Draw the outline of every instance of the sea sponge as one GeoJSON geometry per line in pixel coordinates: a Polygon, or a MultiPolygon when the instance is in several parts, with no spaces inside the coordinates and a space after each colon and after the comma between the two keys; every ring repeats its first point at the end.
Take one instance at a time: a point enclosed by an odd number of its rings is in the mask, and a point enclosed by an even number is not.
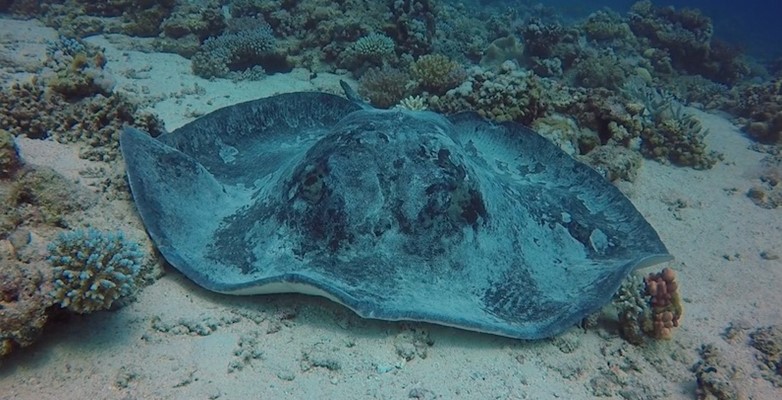
{"type": "Polygon", "coordinates": [[[683,314],[683,307],[678,289],[678,284],[675,271],[669,268],[664,268],[660,273],[650,273],[645,279],[646,293],[650,298],[651,314],[645,322],[643,328],[646,333],[655,338],[662,339],[670,339],[672,336],[673,328],[678,327],[681,318],[683,314]]]}
{"type": "Polygon", "coordinates": [[[131,294],[135,291],[144,256],[138,243],[126,239],[122,232],[104,232],[90,228],[90,229],[65,232],[49,244],[49,261],[54,268],[53,276],[54,288],[51,295],[61,307],[77,313],[89,313],[95,311],[109,309],[117,299],[131,294]]]}

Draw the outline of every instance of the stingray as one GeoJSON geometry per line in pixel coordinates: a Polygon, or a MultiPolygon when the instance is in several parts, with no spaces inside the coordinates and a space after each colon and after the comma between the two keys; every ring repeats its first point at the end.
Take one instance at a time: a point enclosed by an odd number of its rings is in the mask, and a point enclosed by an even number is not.
{"type": "Polygon", "coordinates": [[[522,339],[546,338],[561,332],[607,304],[629,272],[672,259],[656,232],[622,193],[590,167],[577,161],[539,134],[516,123],[490,123],[471,111],[448,116],[424,111],[371,109],[349,92],[348,99],[327,93],[305,92],[277,95],[222,108],[157,138],[128,126],[119,140],[135,205],[154,244],[169,263],[203,288],[220,293],[243,295],[292,292],[324,296],[351,309],[363,318],[420,321],[522,339]]]}

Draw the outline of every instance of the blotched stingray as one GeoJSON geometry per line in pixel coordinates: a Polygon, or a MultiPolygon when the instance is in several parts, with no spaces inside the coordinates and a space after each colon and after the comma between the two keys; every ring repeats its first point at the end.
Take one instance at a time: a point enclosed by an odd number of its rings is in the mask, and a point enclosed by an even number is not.
{"type": "Polygon", "coordinates": [[[133,128],[126,128],[120,138],[134,200],[149,234],[167,261],[201,286],[216,292],[241,295],[289,292],[323,295],[367,318],[422,321],[517,338],[532,339],[555,335],[606,304],[629,271],[672,259],[653,228],[612,184],[531,130],[513,123],[493,124],[470,112],[447,117],[433,113],[398,110],[375,110],[334,95],[322,93],[289,93],[230,106],[206,115],[170,133],[154,138],[133,128]]]}

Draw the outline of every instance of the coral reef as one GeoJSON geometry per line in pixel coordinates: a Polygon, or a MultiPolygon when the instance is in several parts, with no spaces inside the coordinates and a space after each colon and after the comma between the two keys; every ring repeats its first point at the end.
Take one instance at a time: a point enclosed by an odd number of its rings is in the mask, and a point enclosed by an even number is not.
{"type": "Polygon", "coordinates": [[[639,37],[646,39],[651,47],[662,49],[669,54],[674,67],[686,73],[701,74],[720,83],[734,84],[748,73],[749,69],[737,50],[731,48],[723,43],[713,39],[713,28],[711,19],[705,16],[698,10],[686,8],[677,10],[672,7],[655,7],[649,0],[634,3],[629,14],[629,24],[633,32],[639,37]]]}
{"type": "Polygon", "coordinates": [[[628,76],[628,72],[620,61],[615,55],[609,54],[598,54],[581,58],[574,63],[573,70],[574,80],[579,86],[590,88],[601,87],[611,89],[618,89],[623,85],[628,76]]]}
{"type": "Polygon", "coordinates": [[[739,122],[750,137],[762,143],[782,143],[782,77],[762,84],[754,84],[744,85],[734,88],[732,99],[726,106],[728,110],[739,117],[739,122]]]}
{"type": "Polygon", "coordinates": [[[12,176],[16,170],[20,169],[21,162],[16,144],[15,144],[13,135],[6,130],[0,129],[0,179],[6,179],[12,176]]]}
{"type": "Polygon", "coordinates": [[[612,303],[617,310],[620,332],[628,342],[638,345],[644,343],[646,336],[655,339],[671,339],[674,328],[678,326],[683,314],[683,307],[679,293],[675,272],[669,268],[664,268],[661,272],[648,274],[644,279],[636,274],[631,274],[622,284],[615,295],[612,303]]]}
{"type": "Polygon", "coordinates": [[[350,66],[351,65],[359,66],[364,63],[376,66],[380,66],[395,55],[395,43],[391,38],[383,34],[375,33],[371,33],[363,36],[353,43],[349,45],[344,53],[344,60],[341,64],[350,66]]]}
{"type": "Polygon", "coordinates": [[[411,78],[409,74],[401,70],[387,66],[380,68],[372,68],[366,71],[359,81],[358,91],[360,95],[368,99],[374,105],[378,107],[385,108],[392,107],[411,94],[410,82],[411,78]]]}
{"type": "Polygon", "coordinates": [[[750,334],[752,348],[753,347],[760,352],[758,359],[763,377],[773,384],[778,387],[782,387],[782,325],[776,325],[767,327],[760,328],[750,334]]]}
{"type": "Polygon", "coordinates": [[[109,309],[115,301],[122,297],[131,295],[137,289],[137,281],[142,265],[144,255],[138,243],[126,239],[122,232],[109,233],[91,229],[64,232],[48,246],[50,255],[48,259],[53,267],[53,277],[54,287],[51,294],[56,303],[72,312],[83,313],[109,309]]]}
{"type": "Polygon", "coordinates": [[[441,54],[428,54],[418,58],[410,67],[411,75],[415,80],[420,88],[432,94],[442,94],[462,83],[466,77],[466,73],[460,64],[441,54]]]}
{"type": "Polygon", "coordinates": [[[29,223],[40,223],[63,227],[70,226],[69,215],[82,210],[90,205],[90,201],[72,190],[72,183],[52,169],[43,167],[26,168],[19,172],[11,184],[5,203],[13,207],[9,212],[12,220],[16,221],[14,225],[22,222],[29,223]]]}
{"type": "Polygon", "coordinates": [[[744,398],[739,390],[737,380],[738,371],[733,367],[728,365],[718,348],[712,344],[702,345],[698,352],[702,360],[694,365],[692,369],[695,374],[697,386],[696,391],[696,398],[700,400],[735,399],[740,399],[744,398]]]}
{"type": "Polygon", "coordinates": [[[429,100],[430,107],[438,112],[451,113],[468,110],[474,110],[483,117],[497,121],[513,121],[528,124],[545,114],[548,105],[544,104],[542,89],[538,77],[531,73],[520,68],[513,61],[506,61],[495,71],[488,71],[478,67],[474,67],[468,70],[466,80],[458,87],[450,90],[441,96],[432,96],[429,100]]]}
{"type": "Polygon", "coordinates": [[[55,69],[53,76],[45,76],[45,83],[49,88],[63,96],[66,100],[71,101],[99,94],[106,96],[110,95],[114,89],[115,79],[103,69],[107,60],[101,51],[87,51],[86,47],[83,50],[70,54],[66,54],[56,50],[49,55],[50,59],[57,62],[61,67],[55,69]]]}
{"type": "Polygon", "coordinates": [[[655,338],[662,339],[668,339],[672,338],[673,328],[678,327],[683,313],[683,307],[678,290],[678,284],[675,271],[669,268],[664,268],[661,272],[649,274],[645,279],[646,293],[650,298],[651,314],[646,322],[643,330],[655,338]]]}
{"type": "Polygon", "coordinates": [[[80,156],[86,159],[104,161],[114,161],[118,156],[118,136],[124,124],[133,125],[157,133],[161,132],[162,124],[156,118],[147,112],[140,110],[138,105],[123,95],[115,93],[105,96],[99,94],[74,101],[68,101],[63,95],[47,88],[37,78],[28,83],[16,83],[0,93],[0,124],[15,136],[24,135],[34,139],[52,137],[61,143],[78,143],[83,147],[80,156]]]}
{"type": "Polygon", "coordinates": [[[758,173],[756,177],[758,184],[753,185],[747,192],[747,196],[757,205],[763,208],[772,209],[782,207],[782,149],[776,147],[768,146],[770,154],[759,161],[759,166],[758,173]]]}
{"type": "Polygon", "coordinates": [[[0,273],[0,357],[7,355],[16,348],[29,346],[38,338],[48,318],[47,309],[54,302],[48,294],[52,288],[51,277],[51,270],[36,263],[28,263],[22,262],[10,256],[15,251],[9,241],[0,241],[0,273]]]}
{"type": "Polygon", "coordinates": [[[607,179],[611,181],[622,180],[630,182],[634,182],[642,163],[642,157],[637,152],[621,146],[607,145],[598,147],[578,159],[591,166],[607,179]]]}
{"type": "Polygon", "coordinates": [[[432,51],[432,43],[434,39],[436,26],[436,0],[396,0],[391,3],[391,12],[393,16],[393,20],[396,26],[395,37],[396,42],[410,54],[416,56],[427,54],[432,51]]]}
{"type": "Polygon", "coordinates": [[[267,71],[280,71],[289,69],[284,56],[277,53],[276,41],[271,28],[264,20],[252,18],[233,19],[222,35],[205,40],[199,51],[191,58],[193,71],[196,75],[206,78],[228,78],[232,72],[242,72],[255,67],[260,67],[267,71]]]}

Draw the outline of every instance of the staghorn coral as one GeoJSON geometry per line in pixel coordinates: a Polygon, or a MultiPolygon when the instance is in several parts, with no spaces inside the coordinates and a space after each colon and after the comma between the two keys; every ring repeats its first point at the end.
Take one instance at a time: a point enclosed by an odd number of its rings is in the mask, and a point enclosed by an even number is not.
{"type": "Polygon", "coordinates": [[[648,86],[644,83],[637,80],[631,80],[621,89],[626,97],[643,104],[643,117],[640,132],[641,141],[640,150],[643,155],[650,158],[680,166],[686,166],[698,169],[708,169],[721,159],[721,155],[707,149],[704,139],[707,133],[694,115],[685,110],[684,106],[669,93],[648,86]]]}
{"type": "Polygon", "coordinates": [[[420,96],[409,96],[402,99],[395,107],[412,111],[423,111],[428,109],[427,102],[425,98],[420,96]]]}
{"type": "Polygon", "coordinates": [[[460,64],[441,54],[430,54],[419,57],[410,67],[412,77],[416,80],[420,88],[434,94],[442,94],[460,84],[465,80],[466,73],[460,64]]]}
{"type": "Polygon", "coordinates": [[[131,295],[137,289],[137,281],[142,265],[144,255],[138,243],[126,239],[122,232],[104,232],[92,229],[65,232],[59,235],[57,239],[51,242],[48,248],[50,254],[48,259],[53,268],[53,277],[54,287],[51,294],[56,303],[72,312],[85,313],[109,309],[116,300],[131,295]]]}
{"type": "Polygon", "coordinates": [[[497,121],[513,121],[529,124],[546,112],[547,106],[544,100],[542,86],[538,78],[533,74],[521,69],[513,62],[508,61],[502,64],[497,71],[488,71],[478,67],[474,67],[469,70],[466,81],[456,88],[450,90],[441,96],[432,96],[429,100],[430,107],[436,111],[444,113],[452,113],[469,110],[475,111],[483,117],[497,121]]]}
{"type": "Polygon", "coordinates": [[[405,98],[410,95],[410,87],[411,79],[408,73],[389,66],[385,66],[381,68],[372,68],[366,71],[359,80],[359,84],[358,91],[360,95],[368,99],[373,105],[383,108],[389,108],[395,105],[405,98]]]}

